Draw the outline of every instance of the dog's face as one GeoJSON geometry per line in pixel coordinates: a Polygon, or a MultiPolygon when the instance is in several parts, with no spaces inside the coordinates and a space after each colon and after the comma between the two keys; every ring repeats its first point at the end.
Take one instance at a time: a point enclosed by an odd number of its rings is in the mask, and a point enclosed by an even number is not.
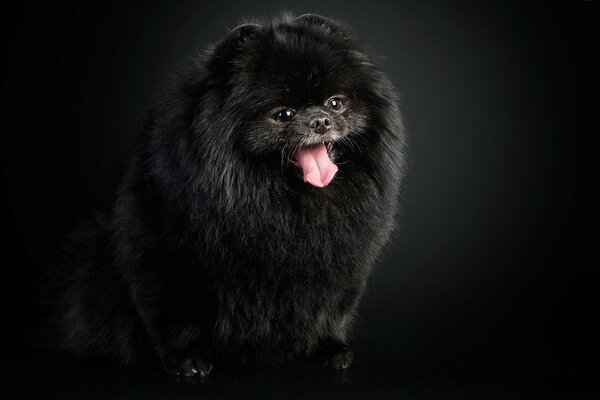
{"type": "Polygon", "coordinates": [[[295,168],[304,181],[316,187],[328,186],[338,169],[337,164],[351,153],[360,152],[358,138],[364,139],[365,129],[370,119],[378,117],[372,110],[380,103],[372,72],[373,66],[364,55],[357,50],[345,29],[319,16],[308,15],[293,19],[275,26],[244,25],[235,29],[215,53],[223,62],[220,67],[227,69],[229,91],[224,101],[223,110],[237,121],[236,138],[240,149],[260,162],[278,168],[295,168]]]}

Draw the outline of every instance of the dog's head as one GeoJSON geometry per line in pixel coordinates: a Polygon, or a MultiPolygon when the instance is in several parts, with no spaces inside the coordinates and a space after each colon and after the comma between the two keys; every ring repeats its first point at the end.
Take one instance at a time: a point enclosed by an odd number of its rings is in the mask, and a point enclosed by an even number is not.
{"type": "Polygon", "coordinates": [[[209,78],[206,84],[211,94],[211,111],[205,111],[205,120],[213,118],[212,125],[215,130],[225,130],[222,134],[241,155],[270,168],[292,171],[306,183],[316,187],[325,187],[333,180],[339,165],[368,153],[373,143],[379,141],[380,125],[388,125],[389,114],[397,111],[394,107],[395,94],[385,78],[359,49],[345,26],[328,19],[313,14],[296,17],[287,16],[265,24],[244,24],[234,29],[212,50],[207,68],[209,78]]]}

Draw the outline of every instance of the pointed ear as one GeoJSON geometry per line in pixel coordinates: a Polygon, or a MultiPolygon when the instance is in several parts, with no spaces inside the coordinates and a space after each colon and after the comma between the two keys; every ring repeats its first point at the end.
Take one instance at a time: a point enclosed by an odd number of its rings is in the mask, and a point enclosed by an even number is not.
{"type": "Polygon", "coordinates": [[[322,16],[317,14],[309,14],[311,13],[301,15],[295,18],[295,21],[299,23],[321,28],[331,33],[336,34],[343,36],[349,35],[349,29],[342,24],[338,22],[322,16]]]}
{"type": "Polygon", "coordinates": [[[231,30],[228,35],[215,45],[213,49],[213,59],[217,64],[221,62],[227,62],[233,59],[237,51],[246,43],[256,36],[263,28],[261,25],[251,23],[247,23],[238,26],[231,30]]]}
{"type": "Polygon", "coordinates": [[[239,39],[243,39],[245,37],[249,37],[262,30],[263,26],[258,24],[252,23],[246,23],[237,26],[231,30],[228,36],[233,36],[239,39]]]}

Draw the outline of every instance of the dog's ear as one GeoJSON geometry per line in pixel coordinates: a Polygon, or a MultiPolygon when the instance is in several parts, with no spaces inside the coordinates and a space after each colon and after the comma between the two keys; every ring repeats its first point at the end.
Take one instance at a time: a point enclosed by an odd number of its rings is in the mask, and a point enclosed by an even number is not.
{"type": "Polygon", "coordinates": [[[349,29],[345,26],[338,22],[322,16],[317,14],[304,14],[295,18],[295,21],[299,23],[309,25],[314,27],[318,27],[331,33],[337,35],[344,36],[349,35],[349,29]]]}
{"type": "Polygon", "coordinates": [[[258,24],[252,23],[246,23],[237,26],[231,30],[228,36],[230,38],[240,40],[251,37],[263,29],[263,26],[258,24]]]}
{"type": "Polygon", "coordinates": [[[228,35],[215,45],[212,51],[213,57],[213,63],[218,65],[222,62],[229,62],[235,58],[235,54],[246,44],[262,31],[263,27],[262,25],[250,23],[246,23],[233,28],[228,35]]]}

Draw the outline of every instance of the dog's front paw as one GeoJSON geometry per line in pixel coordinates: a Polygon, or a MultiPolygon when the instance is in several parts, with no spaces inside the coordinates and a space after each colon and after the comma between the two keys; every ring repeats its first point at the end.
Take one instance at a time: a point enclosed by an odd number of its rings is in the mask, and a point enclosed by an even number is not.
{"type": "Polygon", "coordinates": [[[162,365],[166,372],[176,375],[191,376],[199,376],[203,377],[208,375],[212,369],[212,365],[206,357],[198,356],[193,356],[189,354],[181,353],[177,354],[166,354],[161,357],[162,365]]]}
{"type": "Polygon", "coordinates": [[[337,353],[327,358],[325,362],[325,366],[329,366],[337,370],[343,370],[347,369],[351,366],[353,359],[353,352],[348,348],[344,348],[337,353]]]}

